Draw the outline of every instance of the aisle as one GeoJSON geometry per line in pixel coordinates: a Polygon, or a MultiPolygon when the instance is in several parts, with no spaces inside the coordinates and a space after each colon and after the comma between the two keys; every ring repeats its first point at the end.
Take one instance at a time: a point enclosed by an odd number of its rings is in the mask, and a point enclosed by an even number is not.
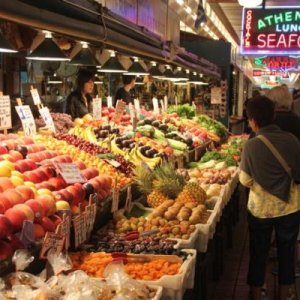
{"type": "MultiPolygon", "coordinates": [[[[241,196],[240,201],[240,221],[234,229],[233,236],[234,236],[233,243],[233,248],[226,251],[224,259],[224,271],[219,281],[215,285],[212,295],[209,299],[214,300],[247,300],[249,288],[246,282],[249,256],[249,239],[246,215],[246,204],[245,197],[241,196]]],[[[269,296],[268,299],[277,299],[273,296],[277,293],[276,289],[277,283],[277,278],[271,272],[275,263],[269,260],[266,279],[267,283],[269,296]]],[[[300,299],[300,277],[297,281],[298,299],[300,299]]]]}

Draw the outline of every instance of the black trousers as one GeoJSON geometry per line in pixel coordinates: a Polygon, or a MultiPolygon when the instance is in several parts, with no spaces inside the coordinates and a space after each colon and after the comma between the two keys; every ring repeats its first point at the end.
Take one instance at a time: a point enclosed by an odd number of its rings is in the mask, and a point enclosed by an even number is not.
{"type": "Polygon", "coordinates": [[[266,265],[269,253],[271,242],[272,231],[275,230],[279,271],[279,285],[290,285],[295,283],[295,248],[300,222],[300,212],[296,212],[285,216],[274,218],[269,218],[265,219],[257,218],[248,213],[248,218],[250,242],[250,258],[247,283],[251,286],[259,287],[263,286],[265,279],[266,265]]]}

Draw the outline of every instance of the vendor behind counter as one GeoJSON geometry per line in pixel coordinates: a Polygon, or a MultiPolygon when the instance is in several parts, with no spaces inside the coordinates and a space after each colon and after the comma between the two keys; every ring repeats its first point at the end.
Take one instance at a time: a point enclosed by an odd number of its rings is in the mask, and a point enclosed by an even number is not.
{"type": "Polygon", "coordinates": [[[122,75],[123,87],[120,87],[117,91],[114,98],[114,107],[116,104],[117,100],[123,100],[127,104],[132,103],[133,105],[133,99],[131,94],[130,91],[134,88],[135,84],[136,77],[131,75],[124,75],[126,74],[122,75]]]}

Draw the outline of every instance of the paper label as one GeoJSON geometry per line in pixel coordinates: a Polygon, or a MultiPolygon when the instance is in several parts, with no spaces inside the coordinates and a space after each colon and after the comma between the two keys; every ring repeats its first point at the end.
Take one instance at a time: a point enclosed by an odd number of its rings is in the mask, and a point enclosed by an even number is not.
{"type": "Polygon", "coordinates": [[[161,107],[161,111],[164,112],[165,112],[165,110],[164,101],[162,100],[160,100],[161,107]]]}
{"type": "Polygon", "coordinates": [[[134,105],[136,113],[136,116],[139,120],[140,118],[140,111],[141,113],[140,103],[139,99],[134,99],[134,105]]]}
{"type": "Polygon", "coordinates": [[[130,211],[131,207],[132,197],[131,184],[127,189],[127,195],[125,205],[125,209],[126,211],[130,211]]]}
{"type": "Polygon", "coordinates": [[[168,109],[168,100],[167,96],[164,96],[164,106],[166,112],[168,109]]]}
{"type": "Polygon", "coordinates": [[[114,115],[112,121],[116,123],[120,122],[121,119],[126,106],[126,103],[121,100],[118,100],[116,106],[115,114],[114,115]]]}
{"type": "Polygon", "coordinates": [[[44,107],[40,109],[39,108],[39,112],[46,125],[51,131],[55,133],[56,131],[55,125],[53,121],[53,119],[48,108],[49,107],[44,107]]]}
{"type": "Polygon", "coordinates": [[[0,129],[8,129],[12,127],[11,114],[11,104],[9,96],[0,96],[0,129]]]}
{"type": "Polygon", "coordinates": [[[113,106],[112,103],[112,98],[113,97],[109,96],[107,98],[107,107],[110,108],[113,106]]]}
{"type": "Polygon", "coordinates": [[[58,255],[63,251],[65,240],[65,236],[61,234],[51,232],[47,232],[45,236],[40,254],[40,258],[46,259],[49,252],[54,254],[58,255]]]}
{"type": "Polygon", "coordinates": [[[56,166],[58,171],[63,178],[67,184],[78,183],[84,183],[87,181],[85,177],[81,174],[80,170],[76,164],[70,163],[57,163],[55,164],[56,166]]]}
{"type": "Polygon", "coordinates": [[[86,225],[87,234],[88,234],[89,236],[93,229],[96,217],[97,208],[96,203],[92,203],[92,204],[85,207],[86,225]]]}
{"type": "Polygon", "coordinates": [[[93,119],[98,120],[100,120],[102,116],[102,99],[100,98],[94,98],[93,100],[92,109],[93,115],[93,119]]]}
{"type": "Polygon", "coordinates": [[[41,104],[41,100],[37,89],[31,89],[30,91],[31,93],[31,97],[32,95],[34,105],[39,105],[41,104]]]}
{"type": "Polygon", "coordinates": [[[214,87],[212,88],[211,89],[211,104],[221,104],[222,102],[222,91],[220,87],[214,87]]]}
{"type": "Polygon", "coordinates": [[[178,98],[179,97],[175,96],[175,105],[178,106],[178,98]]]}
{"type": "Polygon", "coordinates": [[[152,100],[153,104],[153,111],[155,114],[159,114],[160,113],[159,108],[158,99],[157,98],[153,98],[152,100]]]}
{"type": "Polygon", "coordinates": [[[111,211],[112,213],[116,212],[119,208],[119,190],[115,188],[113,189],[112,198],[112,202],[111,211]]]}
{"type": "Polygon", "coordinates": [[[16,106],[15,108],[18,114],[21,121],[25,136],[31,136],[35,134],[36,134],[36,125],[30,107],[31,106],[25,105],[21,106],[16,106]]]}
{"type": "Polygon", "coordinates": [[[80,245],[86,241],[87,237],[86,220],[85,213],[82,213],[77,216],[73,218],[74,231],[75,237],[75,248],[76,248],[80,245]]]}
{"type": "Polygon", "coordinates": [[[70,237],[71,219],[71,211],[69,210],[64,210],[62,211],[61,211],[63,215],[66,215],[63,217],[63,221],[59,224],[57,229],[57,233],[63,235],[65,238],[65,248],[67,251],[70,245],[70,237]]]}
{"type": "Polygon", "coordinates": [[[119,168],[121,165],[118,161],[111,159],[106,159],[104,160],[115,168],[119,168]]]}

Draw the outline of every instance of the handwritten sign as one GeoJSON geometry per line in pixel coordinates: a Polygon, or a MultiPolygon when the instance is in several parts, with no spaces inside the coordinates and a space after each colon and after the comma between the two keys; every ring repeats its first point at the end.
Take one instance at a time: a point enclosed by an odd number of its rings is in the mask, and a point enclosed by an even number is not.
{"type": "Polygon", "coordinates": [[[214,87],[212,88],[211,89],[211,104],[221,104],[222,102],[222,91],[220,87],[214,87]]]}
{"type": "Polygon", "coordinates": [[[97,97],[93,99],[92,108],[93,119],[98,120],[100,120],[102,115],[102,99],[97,97]]]}
{"type": "Polygon", "coordinates": [[[120,122],[121,119],[126,106],[126,103],[121,100],[118,100],[116,106],[116,108],[114,116],[112,120],[112,121],[116,123],[120,122]]]}
{"type": "Polygon", "coordinates": [[[76,248],[80,245],[85,242],[87,238],[86,221],[85,212],[84,212],[73,218],[74,231],[75,237],[75,248],[76,248]]]}
{"type": "Polygon", "coordinates": [[[80,170],[76,164],[70,163],[56,163],[56,166],[58,171],[63,178],[67,184],[78,183],[84,183],[86,182],[86,178],[81,174],[80,170]]]}
{"type": "Polygon", "coordinates": [[[160,113],[159,108],[158,99],[156,98],[152,98],[153,108],[153,110],[155,114],[159,114],[160,113]]]}
{"type": "Polygon", "coordinates": [[[57,233],[63,235],[65,238],[65,247],[66,251],[69,247],[70,245],[70,237],[71,219],[71,211],[69,210],[63,210],[63,218],[62,222],[58,225],[57,229],[57,233]]]}
{"type": "Polygon", "coordinates": [[[112,197],[112,201],[111,212],[113,213],[117,211],[119,207],[119,191],[116,187],[115,189],[114,187],[112,197]]]}
{"type": "Polygon", "coordinates": [[[2,96],[4,95],[0,96],[0,129],[8,129],[12,127],[11,114],[11,104],[9,96],[2,96]]]}
{"type": "Polygon", "coordinates": [[[47,232],[45,236],[40,254],[40,258],[46,259],[49,252],[53,254],[58,255],[63,251],[65,240],[65,236],[61,234],[51,232],[47,232]]]}
{"type": "Polygon", "coordinates": [[[93,229],[96,217],[97,208],[96,203],[92,203],[85,207],[86,226],[87,233],[89,236],[93,229]]]}
{"type": "Polygon", "coordinates": [[[39,112],[46,125],[51,131],[55,133],[56,131],[55,125],[53,121],[53,119],[48,108],[49,107],[44,107],[39,109],[39,112]]]}
{"type": "Polygon", "coordinates": [[[37,89],[33,88],[29,91],[31,92],[32,99],[33,97],[33,102],[35,105],[39,105],[41,104],[41,100],[37,89]]]}
{"type": "Polygon", "coordinates": [[[113,97],[109,96],[107,98],[107,107],[110,108],[113,106],[112,103],[112,98],[113,97]]]}
{"type": "Polygon", "coordinates": [[[25,136],[31,136],[35,134],[36,134],[36,125],[33,117],[32,112],[29,106],[27,105],[24,105],[20,106],[16,106],[15,108],[18,114],[21,121],[25,136]]]}

